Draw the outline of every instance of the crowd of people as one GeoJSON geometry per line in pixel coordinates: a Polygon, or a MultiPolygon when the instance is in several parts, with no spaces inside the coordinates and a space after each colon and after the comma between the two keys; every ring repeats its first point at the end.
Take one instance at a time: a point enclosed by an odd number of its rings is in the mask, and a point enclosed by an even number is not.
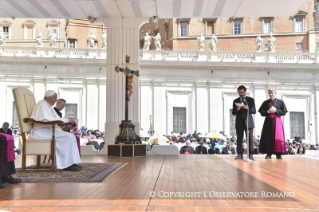
{"type": "MultiPolygon", "coordinates": [[[[193,134],[185,134],[181,131],[179,135],[174,135],[173,132],[169,135],[162,135],[169,140],[166,142],[170,145],[176,145],[181,146],[180,150],[180,154],[228,154],[237,155],[237,148],[236,150],[237,143],[237,139],[235,136],[229,137],[222,131],[219,133],[225,137],[223,138],[207,138],[206,136],[207,134],[204,135],[195,131],[193,134]]],[[[286,146],[286,154],[292,155],[301,154],[305,154],[305,150],[319,150],[319,144],[314,145],[303,143],[299,137],[296,137],[293,141],[287,140],[285,144],[286,146]]],[[[254,154],[260,154],[259,150],[260,142],[260,136],[253,136],[253,140],[254,154]]],[[[247,142],[244,137],[242,147],[244,150],[244,154],[247,154],[247,142]]],[[[151,145],[160,145],[157,138],[155,138],[151,145]]],[[[144,143],[148,142],[150,138],[144,138],[144,143]]],[[[150,133],[154,136],[156,133],[155,131],[150,133]]]]}
{"type": "MultiPolygon", "coordinates": [[[[101,150],[104,146],[105,133],[100,131],[99,129],[91,129],[84,126],[80,128],[75,127],[74,129],[70,129],[69,132],[73,133],[75,135],[79,136],[81,139],[81,145],[92,145],[94,146],[96,150],[101,150]]],[[[21,136],[21,132],[19,126],[13,126],[8,123],[9,122],[4,122],[2,126],[2,128],[0,128],[0,133],[4,133],[12,135],[14,137],[19,137],[21,136]]],[[[22,150],[17,148],[18,147],[14,146],[14,149],[17,154],[17,155],[21,155],[22,150]]],[[[29,133],[26,138],[31,139],[31,135],[29,133]]]]}
{"type": "MultiPolygon", "coordinates": [[[[80,136],[81,140],[81,145],[92,145],[94,146],[96,150],[100,150],[104,147],[105,143],[104,141],[105,137],[105,133],[103,132],[101,132],[97,129],[88,129],[84,127],[86,126],[82,126],[80,129],[76,129],[76,130],[74,133],[79,136],[80,136]]],[[[71,132],[73,132],[72,130],[71,132]]]]}
{"type": "MultiPolygon", "coordinates": [[[[222,131],[219,133],[225,136],[223,139],[215,138],[208,138],[204,135],[195,131],[193,134],[190,133],[186,135],[181,131],[178,136],[173,134],[169,135],[163,135],[167,138],[170,145],[174,145],[178,143],[185,144],[185,147],[181,148],[180,153],[185,154],[236,154],[236,145],[237,139],[235,136],[229,137],[222,131]],[[200,147],[194,147],[192,146],[202,146],[200,147]]],[[[80,128],[75,128],[70,130],[71,133],[73,133],[81,138],[81,145],[93,145],[96,150],[101,150],[104,146],[105,133],[97,129],[90,129],[84,126],[80,128]]],[[[297,136],[296,139],[291,141],[287,138],[286,145],[286,154],[292,155],[299,154],[305,154],[305,150],[319,150],[319,144],[313,145],[307,144],[302,142],[297,136]]],[[[6,133],[11,135],[14,137],[21,137],[21,132],[19,127],[10,126],[8,122],[4,122],[0,129],[0,133],[6,133]]],[[[259,154],[260,136],[253,137],[254,154],[259,154]]],[[[243,148],[246,153],[247,147],[246,139],[243,139],[243,148]]],[[[21,150],[14,146],[15,152],[19,155],[21,154],[21,150]]],[[[158,140],[154,140],[153,145],[159,145],[158,140]]],[[[147,142],[149,138],[145,137],[143,140],[147,142]]],[[[156,132],[154,131],[149,134],[156,134],[156,132]]],[[[30,134],[28,134],[28,138],[31,139],[30,134]]]]}

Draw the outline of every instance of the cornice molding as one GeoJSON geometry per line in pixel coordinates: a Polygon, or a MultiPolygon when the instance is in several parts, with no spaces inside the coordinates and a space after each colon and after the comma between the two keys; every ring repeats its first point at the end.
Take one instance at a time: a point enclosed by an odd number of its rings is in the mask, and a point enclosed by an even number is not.
{"type": "Polygon", "coordinates": [[[166,89],[165,92],[165,97],[167,100],[169,96],[173,94],[176,95],[189,95],[190,98],[193,98],[193,91],[192,89],[186,90],[180,90],[166,89]]]}
{"type": "Polygon", "coordinates": [[[146,65],[140,65],[140,71],[144,71],[141,69],[165,69],[186,70],[204,70],[225,71],[250,71],[271,72],[308,72],[315,73],[319,72],[319,67],[317,68],[303,68],[299,67],[293,68],[288,68],[268,67],[262,67],[264,68],[258,67],[225,67],[207,66],[203,66],[199,64],[195,65],[172,65],[162,64],[164,65],[155,64],[153,65],[150,64],[146,65]]]}
{"type": "Polygon", "coordinates": [[[140,67],[140,72],[142,68],[147,69],[156,69],[154,68],[163,69],[179,69],[183,70],[187,69],[196,70],[194,69],[199,70],[203,69],[204,70],[209,70],[207,69],[211,70],[213,68],[211,67],[205,67],[197,65],[198,66],[179,66],[181,65],[177,66],[173,65],[172,66],[166,65],[161,65],[155,64],[153,65],[142,65],[138,66],[140,67]]]}
{"type": "Polygon", "coordinates": [[[207,82],[209,83],[209,87],[212,88],[220,88],[222,83],[224,82],[221,81],[219,82],[207,82]]]}
{"type": "MultiPolygon", "coordinates": [[[[217,38],[239,38],[248,37],[252,37],[256,38],[259,34],[222,34],[215,34],[217,38]]],[[[290,36],[303,35],[307,35],[308,32],[290,32],[286,33],[282,32],[284,33],[274,33],[273,36],[290,36]]],[[[193,39],[196,40],[197,38],[197,36],[174,36],[169,39],[174,40],[193,39]]],[[[260,36],[264,38],[269,38],[270,34],[268,33],[260,33],[260,36]]],[[[210,35],[202,35],[206,38],[210,38],[212,36],[210,35]]]]}
{"type": "Polygon", "coordinates": [[[139,85],[144,86],[151,86],[151,81],[144,81],[139,83],[141,84],[139,85]]]}
{"type": "Polygon", "coordinates": [[[7,65],[19,65],[38,66],[56,66],[75,67],[105,67],[107,66],[104,60],[100,63],[87,63],[69,62],[39,62],[21,61],[4,61],[0,60],[0,64],[7,65]]]}
{"type": "Polygon", "coordinates": [[[195,82],[196,87],[206,87],[208,85],[207,82],[195,82]]]}
{"type": "Polygon", "coordinates": [[[84,87],[85,86],[81,87],[66,87],[61,86],[57,87],[61,90],[66,91],[77,91],[75,92],[83,91],[84,87]]]}
{"type": "Polygon", "coordinates": [[[255,89],[266,89],[266,84],[264,83],[253,83],[254,90],[255,89]]]}

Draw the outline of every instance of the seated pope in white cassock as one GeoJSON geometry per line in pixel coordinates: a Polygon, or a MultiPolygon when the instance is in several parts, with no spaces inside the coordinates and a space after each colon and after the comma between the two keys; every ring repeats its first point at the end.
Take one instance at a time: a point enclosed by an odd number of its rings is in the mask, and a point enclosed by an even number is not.
{"type": "MultiPolygon", "coordinates": [[[[79,171],[82,167],[76,164],[81,163],[81,161],[75,136],[73,134],[63,131],[60,127],[56,126],[55,130],[56,148],[56,165],[57,169],[63,169],[66,171],[79,171]]],[[[65,122],[75,122],[72,118],[67,119],[65,118],[60,118],[53,108],[52,106],[56,103],[57,99],[57,95],[55,91],[50,90],[45,93],[45,98],[38,102],[33,110],[30,118],[39,121],[54,121],[59,120],[65,122]]],[[[31,134],[31,138],[35,139],[52,138],[52,127],[50,126],[34,123],[33,128],[30,133],[31,134]]]]}

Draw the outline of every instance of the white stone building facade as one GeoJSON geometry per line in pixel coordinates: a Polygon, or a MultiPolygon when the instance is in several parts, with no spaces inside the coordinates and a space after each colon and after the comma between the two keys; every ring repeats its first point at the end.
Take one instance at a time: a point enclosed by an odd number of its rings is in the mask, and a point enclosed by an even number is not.
{"type": "MultiPolygon", "coordinates": [[[[235,135],[234,124],[234,118],[231,114],[232,102],[238,96],[236,88],[240,85],[245,85],[248,89],[247,94],[255,99],[257,111],[264,100],[268,99],[267,89],[275,86],[278,90],[277,98],[285,100],[289,113],[283,119],[285,134],[287,139],[292,139],[296,136],[301,136],[307,143],[318,143],[318,130],[319,124],[317,118],[319,91],[318,63],[319,59],[317,53],[294,54],[260,53],[249,53],[245,54],[206,52],[140,51],[139,68],[141,76],[135,80],[133,85],[135,101],[130,102],[130,116],[139,121],[135,128],[152,129],[161,134],[168,134],[181,131],[188,133],[195,131],[203,133],[215,131],[224,131],[227,136],[235,135]],[[182,123],[176,124],[175,118],[179,118],[182,123]]],[[[36,101],[42,100],[45,90],[54,90],[58,93],[59,97],[67,100],[68,108],[63,111],[64,116],[73,115],[80,119],[79,126],[85,126],[103,131],[107,118],[123,119],[125,117],[118,117],[124,109],[124,103],[120,98],[120,94],[124,91],[124,87],[115,92],[113,101],[117,106],[109,117],[106,112],[107,97],[106,82],[106,51],[102,49],[62,49],[19,47],[2,47],[0,51],[0,81],[0,90],[4,104],[0,105],[0,123],[6,121],[12,123],[16,122],[12,92],[13,88],[21,86],[29,88],[35,95],[36,101]]],[[[255,123],[254,135],[260,135],[264,118],[257,113],[254,117],[255,123]]],[[[118,80],[123,81],[125,76],[118,75],[118,80]]]]}
{"type": "Polygon", "coordinates": [[[67,102],[66,108],[62,112],[63,116],[72,116],[79,119],[79,126],[86,126],[90,128],[104,130],[105,121],[106,93],[106,62],[106,49],[73,49],[18,47],[5,46],[0,48],[0,91],[3,104],[0,104],[0,111],[4,111],[0,115],[0,123],[6,121],[14,126],[18,125],[12,92],[12,89],[19,87],[25,87],[31,90],[35,96],[36,102],[40,101],[44,96],[45,90],[55,90],[58,94],[58,98],[64,98],[67,102]]]}
{"type": "MultiPolygon", "coordinates": [[[[277,98],[284,100],[289,112],[283,118],[283,122],[286,139],[292,139],[296,136],[301,137],[306,143],[318,143],[318,131],[319,123],[317,119],[319,91],[318,59],[316,54],[289,54],[284,55],[267,53],[238,54],[228,53],[172,52],[164,52],[148,51],[141,54],[140,68],[141,72],[140,86],[141,98],[141,129],[152,129],[161,134],[180,133],[174,129],[174,108],[185,108],[186,131],[183,133],[191,133],[195,131],[203,133],[224,131],[227,136],[237,135],[234,126],[234,117],[231,113],[233,99],[238,98],[237,89],[238,85],[244,85],[248,88],[247,95],[254,98],[257,110],[268,97],[268,87],[274,87],[278,89],[277,98]],[[152,119],[152,125],[150,128],[150,115],[152,119]]],[[[261,135],[264,118],[258,112],[254,117],[255,125],[254,136],[261,135]]]]}

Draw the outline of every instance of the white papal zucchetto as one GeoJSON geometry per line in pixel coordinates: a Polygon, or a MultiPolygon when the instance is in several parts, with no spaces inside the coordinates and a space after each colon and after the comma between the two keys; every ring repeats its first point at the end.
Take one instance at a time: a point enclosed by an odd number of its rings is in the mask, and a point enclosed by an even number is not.
{"type": "Polygon", "coordinates": [[[54,95],[55,93],[56,95],[56,92],[52,90],[48,90],[47,92],[46,90],[44,97],[50,97],[54,95]]]}

